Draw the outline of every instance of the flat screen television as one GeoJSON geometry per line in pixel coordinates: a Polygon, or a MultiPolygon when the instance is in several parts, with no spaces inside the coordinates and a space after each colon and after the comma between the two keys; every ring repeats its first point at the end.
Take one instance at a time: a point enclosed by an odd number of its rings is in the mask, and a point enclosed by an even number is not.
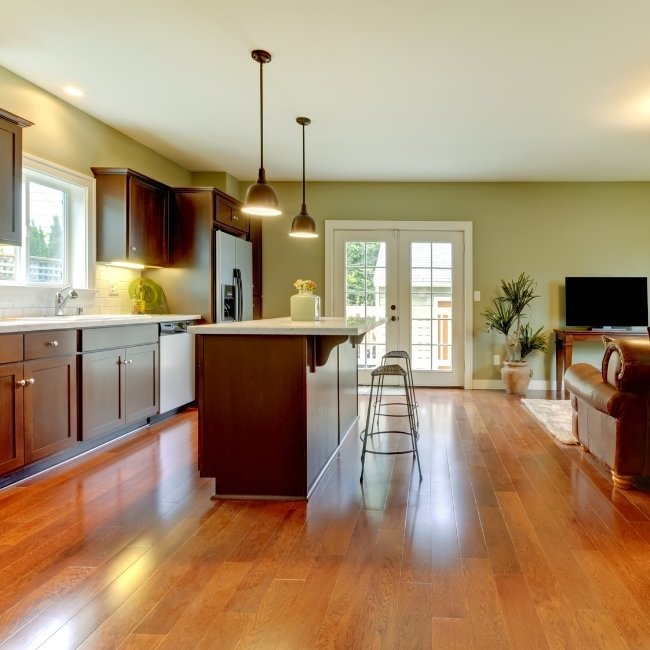
{"type": "Polygon", "coordinates": [[[627,328],[648,326],[648,300],[647,277],[565,277],[565,288],[566,326],[597,328],[627,328]]]}

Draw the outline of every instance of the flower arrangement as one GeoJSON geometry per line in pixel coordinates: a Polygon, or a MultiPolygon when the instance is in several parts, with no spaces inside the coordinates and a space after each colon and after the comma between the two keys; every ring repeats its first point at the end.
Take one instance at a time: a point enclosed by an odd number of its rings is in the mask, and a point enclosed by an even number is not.
{"type": "Polygon", "coordinates": [[[294,282],[293,286],[300,291],[313,291],[317,287],[316,283],[312,280],[305,280],[299,279],[294,282]]]}

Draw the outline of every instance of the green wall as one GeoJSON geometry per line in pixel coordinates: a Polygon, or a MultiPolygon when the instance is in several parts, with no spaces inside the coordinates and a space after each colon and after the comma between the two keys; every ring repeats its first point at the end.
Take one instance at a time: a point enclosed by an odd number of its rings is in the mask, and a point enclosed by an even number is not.
{"type": "MultiPolygon", "coordinates": [[[[524,270],[537,279],[540,298],[534,303],[532,324],[545,326],[549,331],[563,323],[563,280],[566,275],[650,275],[650,182],[598,183],[362,183],[320,182],[308,183],[307,200],[310,214],[315,218],[321,237],[315,241],[288,238],[291,221],[301,206],[301,183],[274,182],[284,209],[284,216],[264,221],[264,316],[271,317],[287,315],[293,281],[299,277],[315,279],[322,289],[324,281],[324,255],[323,220],[460,220],[473,222],[473,285],[481,292],[482,302],[474,304],[474,379],[481,380],[498,379],[498,369],[492,366],[492,354],[503,352],[499,336],[486,333],[481,313],[497,290],[501,278],[512,279],[524,270]]],[[[243,196],[249,183],[240,182],[225,171],[193,173],[5,69],[0,67],[0,107],[36,123],[24,132],[24,151],[89,175],[91,166],[129,167],[173,186],[214,185],[230,194],[243,196]]],[[[531,359],[535,379],[554,379],[551,344],[549,353],[531,359]]],[[[574,359],[600,363],[600,348],[577,348],[574,359]]]]}
{"type": "MultiPolygon", "coordinates": [[[[499,288],[501,278],[512,279],[524,270],[537,280],[540,298],[533,302],[532,324],[552,330],[564,323],[563,284],[566,275],[650,275],[650,182],[584,183],[355,183],[314,182],[307,185],[308,211],[316,221],[320,237],[315,240],[301,240],[288,237],[291,221],[300,208],[301,184],[274,182],[284,211],[283,217],[264,220],[264,316],[271,317],[287,315],[293,280],[299,277],[314,279],[321,288],[324,282],[324,221],[348,219],[363,220],[418,220],[469,221],[473,222],[473,289],[481,292],[481,302],[474,304],[474,378],[478,380],[498,379],[498,369],[492,365],[493,354],[503,354],[500,335],[487,333],[480,312],[486,308],[499,288]]],[[[530,360],[535,379],[554,379],[554,347],[552,343],[547,354],[537,354],[530,360]]],[[[598,346],[579,346],[573,358],[599,363],[603,351],[598,346]]]]}
{"type": "MultiPolygon", "coordinates": [[[[0,66],[0,107],[33,122],[33,126],[23,130],[23,148],[25,152],[87,175],[92,177],[91,166],[118,167],[128,167],[170,185],[191,185],[191,175],[189,171],[109,126],[0,66]]],[[[77,103],[83,107],[83,97],[77,103]]]]}

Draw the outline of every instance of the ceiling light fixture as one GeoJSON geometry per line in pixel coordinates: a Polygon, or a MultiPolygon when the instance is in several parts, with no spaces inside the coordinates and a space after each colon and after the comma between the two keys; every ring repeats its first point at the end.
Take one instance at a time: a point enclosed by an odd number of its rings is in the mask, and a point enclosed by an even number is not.
{"type": "Polygon", "coordinates": [[[64,87],[64,92],[70,96],[77,97],[82,97],[84,94],[82,90],[75,86],[69,85],[64,87]]]}
{"type": "Polygon", "coordinates": [[[300,212],[293,220],[290,233],[290,236],[300,238],[314,238],[318,237],[314,220],[308,213],[306,204],[305,193],[305,127],[311,123],[310,119],[306,117],[297,117],[296,122],[302,126],[302,203],[300,212]]]}
{"type": "Polygon", "coordinates": [[[277,216],[282,214],[276,192],[266,181],[263,163],[263,65],[271,61],[271,55],[267,52],[263,50],[254,50],[251,54],[252,58],[260,64],[260,165],[257,182],[248,188],[242,212],[250,215],[259,216],[277,216]]]}

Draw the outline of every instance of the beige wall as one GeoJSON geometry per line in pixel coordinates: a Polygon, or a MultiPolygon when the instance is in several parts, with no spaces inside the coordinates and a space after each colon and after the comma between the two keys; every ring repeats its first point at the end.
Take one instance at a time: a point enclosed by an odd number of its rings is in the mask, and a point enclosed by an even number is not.
{"type": "MultiPolygon", "coordinates": [[[[300,208],[300,183],[274,183],[284,210],[283,217],[264,221],[264,316],[269,317],[287,315],[293,280],[299,277],[315,279],[321,288],[324,281],[324,252],[323,223],[325,219],[390,220],[460,220],[473,222],[473,285],[481,294],[481,303],[474,303],[474,379],[498,379],[498,369],[492,366],[492,354],[502,354],[502,342],[498,335],[485,333],[484,322],[480,315],[498,289],[501,278],[512,279],[524,270],[537,280],[540,298],[533,305],[533,326],[544,325],[549,331],[564,323],[563,284],[566,275],[650,275],[650,182],[619,183],[307,183],[307,200],[309,211],[316,221],[320,236],[317,240],[299,240],[288,237],[291,221],[300,208]]],[[[554,379],[553,347],[546,355],[536,354],[531,360],[535,379],[554,379]]],[[[599,348],[582,347],[576,350],[575,358],[598,363],[602,355],[599,348]]]]}
{"type": "MultiPolygon", "coordinates": [[[[486,334],[480,312],[488,305],[502,278],[511,279],[524,270],[537,279],[540,298],[534,306],[533,323],[546,326],[549,330],[563,323],[563,280],[566,275],[650,275],[650,182],[604,183],[308,183],[307,200],[310,213],[316,220],[321,236],[318,240],[296,240],[288,237],[291,220],[300,209],[301,183],[274,183],[285,211],[284,216],[264,222],[264,316],[269,317],[287,315],[293,281],[299,277],[315,279],[322,289],[324,280],[323,220],[327,219],[384,220],[453,220],[472,221],[474,230],[473,289],[481,291],[482,301],[474,304],[474,378],[479,379],[498,379],[498,370],[492,366],[492,354],[501,353],[501,342],[496,336],[486,334]]],[[[25,131],[25,151],[89,175],[91,166],[129,167],[173,186],[214,184],[230,194],[242,196],[248,186],[225,172],[190,172],[99,121],[0,67],[1,107],[36,123],[25,131]]],[[[536,379],[553,379],[552,350],[531,360],[536,379]]],[[[600,350],[577,351],[576,357],[598,362],[600,350]]]]}

